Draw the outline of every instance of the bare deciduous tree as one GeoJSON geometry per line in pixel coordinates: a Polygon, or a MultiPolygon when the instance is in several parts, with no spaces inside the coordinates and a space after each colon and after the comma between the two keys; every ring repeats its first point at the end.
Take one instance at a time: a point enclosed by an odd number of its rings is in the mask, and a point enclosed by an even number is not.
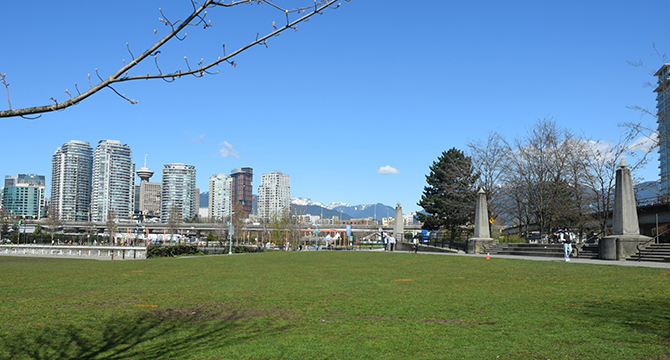
{"type": "Polygon", "coordinates": [[[80,93],[77,83],[73,84],[77,94],[66,89],[65,92],[70,98],[60,102],[52,97],[53,104],[23,108],[12,109],[6,73],[0,75],[0,83],[5,85],[9,110],[0,110],[0,117],[23,116],[61,110],[76,104],[105,88],[108,88],[133,105],[138,102],[117,91],[113,86],[120,83],[136,80],[161,79],[170,82],[187,75],[202,77],[207,74],[215,74],[219,72],[212,72],[212,68],[220,64],[225,63],[236,66],[232,58],[244,51],[256,45],[262,45],[267,47],[268,40],[279,35],[284,31],[291,30],[297,31],[297,25],[307,20],[316,14],[321,14],[326,9],[339,7],[336,0],[316,0],[312,3],[305,1],[293,8],[283,8],[279,6],[273,0],[232,0],[227,3],[225,1],[205,0],[201,3],[191,0],[193,11],[182,20],[170,20],[160,8],[161,18],[158,20],[171,29],[167,34],[160,38],[154,29],[154,34],[157,40],[153,45],[143,51],[139,56],[135,57],[128,44],[126,46],[131,56],[132,60],[124,65],[104,80],[96,70],[96,75],[100,81],[96,84],[91,83],[89,73],[89,89],[80,93]],[[281,17],[281,22],[272,22],[272,31],[262,36],[258,32],[254,40],[231,52],[227,52],[224,42],[222,55],[212,61],[205,63],[203,58],[194,67],[185,56],[184,70],[180,69],[176,71],[165,73],[160,68],[158,58],[164,45],[174,39],[184,40],[187,35],[184,31],[187,26],[201,26],[206,29],[213,26],[211,20],[207,19],[207,10],[217,8],[228,8],[243,4],[266,4],[277,10],[281,17]],[[130,71],[143,61],[154,58],[156,69],[153,74],[149,73],[138,75],[131,75],[130,71]]]}
{"type": "Polygon", "coordinates": [[[608,219],[608,212],[612,210],[613,204],[613,195],[615,183],[616,170],[622,159],[626,158],[632,172],[646,164],[651,147],[639,157],[634,150],[639,133],[636,129],[627,129],[616,142],[590,141],[585,141],[582,148],[585,152],[584,158],[586,169],[584,183],[591,193],[590,198],[594,216],[599,225],[600,232],[605,232],[608,219]]]}
{"type": "MultiPolygon", "coordinates": [[[[625,122],[618,125],[626,130],[626,142],[629,143],[634,139],[645,144],[648,149],[644,155],[639,161],[640,165],[646,163],[648,155],[658,150],[659,146],[667,147],[670,139],[668,137],[670,134],[666,131],[658,132],[656,126],[646,124],[641,121],[637,122],[625,122]]],[[[654,119],[654,123],[662,124],[666,122],[670,113],[664,111],[660,113],[656,110],[652,110],[636,105],[626,107],[640,113],[641,117],[649,116],[654,119]]],[[[649,81],[643,81],[643,87],[651,89],[655,92],[663,92],[658,95],[670,96],[670,87],[657,83],[658,79],[653,82],[649,81]]],[[[646,65],[641,61],[627,61],[630,65],[644,69],[648,71],[649,76],[656,77],[656,70],[646,65]]],[[[656,47],[655,44],[652,44],[653,49],[662,64],[668,64],[668,58],[666,54],[662,54],[656,47]]],[[[633,167],[639,166],[634,164],[633,167]]]]}
{"type": "Polygon", "coordinates": [[[244,240],[244,231],[243,231],[245,223],[247,219],[248,214],[245,212],[242,204],[239,203],[234,206],[232,220],[232,224],[234,228],[234,237],[238,243],[240,239],[244,240]]]}
{"type": "Polygon", "coordinates": [[[110,244],[114,244],[115,242],[114,234],[116,229],[116,225],[115,220],[117,216],[116,215],[114,211],[110,209],[108,212],[107,217],[106,226],[109,237],[110,244]]]}
{"type": "Polygon", "coordinates": [[[504,174],[509,165],[511,148],[500,134],[496,132],[490,132],[485,142],[478,140],[468,142],[469,153],[475,172],[480,174],[477,185],[478,188],[483,188],[486,193],[489,216],[495,218],[499,212],[497,208],[498,204],[498,199],[504,174]]]}
{"type": "Polygon", "coordinates": [[[525,137],[515,139],[509,159],[509,165],[503,176],[505,185],[501,189],[504,193],[504,211],[517,221],[520,226],[525,226],[525,234],[529,232],[529,224],[536,224],[541,232],[545,233],[559,226],[567,226],[575,215],[575,205],[572,188],[575,180],[571,179],[570,162],[573,156],[574,136],[568,131],[558,126],[552,118],[545,118],[537,121],[527,132],[525,137]]]}
{"type": "Polygon", "coordinates": [[[171,242],[174,238],[175,233],[179,230],[181,218],[181,215],[177,204],[172,204],[167,224],[170,232],[170,240],[171,242]]]}
{"type": "Polygon", "coordinates": [[[53,243],[55,234],[59,229],[62,225],[62,221],[60,217],[60,214],[57,208],[52,206],[48,212],[48,216],[46,224],[51,237],[53,243]]]}
{"type": "Polygon", "coordinates": [[[271,242],[272,241],[283,249],[288,247],[295,248],[299,239],[299,235],[295,236],[295,231],[299,226],[297,218],[293,216],[290,209],[284,209],[283,211],[272,213],[270,218],[267,222],[270,229],[271,242]]]}
{"type": "Polygon", "coordinates": [[[10,235],[9,234],[10,230],[9,229],[10,219],[8,215],[3,207],[0,207],[0,240],[5,240],[5,238],[10,235]]]}
{"type": "Polygon", "coordinates": [[[492,205],[506,218],[517,224],[525,236],[532,230],[539,230],[543,233],[551,232],[558,227],[568,226],[583,234],[592,229],[594,219],[599,229],[604,232],[612,205],[616,169],[622,159],[626,158],[631,164],[631,169],[635,170],[646,163],[648,151],[641,154],[637,150],[638,133],[629,129],[615,142],[593,141],[576,136],[566,129],[562,128],[550,117],[537,121],[527,132],[525,136],[516,138],[511,149],[499,149],[507,143],[496,134],[490,134],[487,142],[475,141],[469,144],[474,163],[481,175],[480,183],[491,188],[493,184],[500,184],[498,191],[493,197],[492,205]],[[496,169],[495,157],[503,157],[507,158],[499,161],[504,165],[496,169]]]}

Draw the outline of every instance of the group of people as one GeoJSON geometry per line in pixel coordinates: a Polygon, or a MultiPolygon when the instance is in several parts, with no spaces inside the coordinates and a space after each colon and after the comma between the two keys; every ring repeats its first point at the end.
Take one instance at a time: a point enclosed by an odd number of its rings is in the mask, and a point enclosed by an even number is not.
{"type": "Polygon", "coordinates": [[[570,260],[570,255],[572,252],[572,244],[575,240],[576,237],[575,234],[567,229],[563,228],[564,229],[558,229],[554,234],[556,241],[563,244],[564,256],[564,260],[569,263],[570,260]]]}

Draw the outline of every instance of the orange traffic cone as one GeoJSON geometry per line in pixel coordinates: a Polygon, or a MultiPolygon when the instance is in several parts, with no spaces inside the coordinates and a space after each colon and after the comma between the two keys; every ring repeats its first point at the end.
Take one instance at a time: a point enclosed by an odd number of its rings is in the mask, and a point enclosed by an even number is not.
{"type": "Polygon", "coordinates": [[[490,260],[490,255],[488,251],[487,253],[486,260],[490,260]]]}

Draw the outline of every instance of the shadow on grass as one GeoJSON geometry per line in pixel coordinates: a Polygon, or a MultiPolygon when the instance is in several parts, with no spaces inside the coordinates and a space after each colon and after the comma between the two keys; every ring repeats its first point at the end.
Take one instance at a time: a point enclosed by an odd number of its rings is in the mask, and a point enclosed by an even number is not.
{"type": "Polygon", "coordinates": [[[582,315],[594,319],[600,324],[608,324],[615,325],[639,332],[652,334],[658,336],[666,341],[670,341],[670,313],[667,312],[670,307],[670,299],[656,299],[652,300],[634,299],[628,300],[619,300],[606,302],[588,303],[583,306],[585,310],[582,315]]]}
{"type": "Polygon", "coordinates": [[[275,328],[253,325],[253,318],[258,314],[232,314],[203,318],[190,311],[187,316],[183,311],[160,310],[139,314],[113,317],[98,323],[80,326],[74,325],[54,326],[26,329],[16,333],[0,334],[0,359],[117,359],[140,358],[182,358],[216,349],[224,350],[226,346],[242,341],[246,341],[282,330],[275,328]]]}

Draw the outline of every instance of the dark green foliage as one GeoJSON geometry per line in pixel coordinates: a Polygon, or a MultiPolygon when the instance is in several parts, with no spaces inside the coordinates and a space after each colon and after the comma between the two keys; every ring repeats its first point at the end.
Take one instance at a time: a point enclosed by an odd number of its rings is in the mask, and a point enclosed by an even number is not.
{"type": "Polygon", "coordinates": [[[41,235],[42,233],[42,228],[40,224],[38,223],[37,223],[33,232],[33,235],[41,235]]]}
{"type": "Polygon", "coordinates": [[[164,246],[152,245],[147,248],[147,258],[156,257],[170,257],[186,255],[201,255],[204,253],[199,250],[197,246],[191,245],[179,244],[181,245],[169,246],[164,246]]]}
{"type": "Polygon", "coordinates": [[[417,218],[424,223],[423,228],[431,230],[443,228],[454,230],[459,226],[474,220],[474,210],[476,202],[476,195],[475,182],[478,176],[474,171],[470,158],[465,156],[463,152],[455,148],[444,152],[430,168],[431,172],[426,177],[427,184],[424,188],[423,194],[418,205],[422,207],[427,214],[419,213],[417,218]]]}
{"type": "Polygon", "coordinates": [[[258,247],[251,247],[241,246],[237,246],[232,248],[232,252],[235,253],[250,253],[259,252],[258,247]]]}
{"type": "Polygon", "coordinates": [[[9,224],[5,222],[5,223],[0,224],[0,238],[4,239],[5,238],[10,235],[10,229],[9,224]]]}

